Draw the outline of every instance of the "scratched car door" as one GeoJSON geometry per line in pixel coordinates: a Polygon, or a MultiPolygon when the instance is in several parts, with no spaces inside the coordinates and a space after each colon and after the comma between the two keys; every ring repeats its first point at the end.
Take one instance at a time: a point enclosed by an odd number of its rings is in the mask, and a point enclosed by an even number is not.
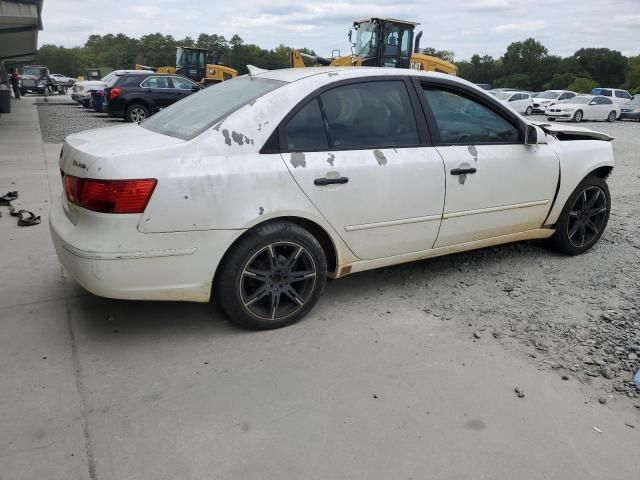
{"type": "Polygon", "coordinates": [[[281,143],[284,147],[283,160],[300,187],[359,258],[372,259],[432,249],[440,225],[444,196],[444,176],[442,159],[417,125],[408,87],[414,88],[403,80],[389,80],[387,76],[384,80],[351,83],[328,90],[300,106],[282,129],[281,143]]]}
{"type": "Polygon", "coordinates": [[[483,104],[461,92],[427,83],[423,85],[423,94],[432,113],[433,122],[434,142],[445,163],[446,195],[442,224],[435,247],[448,246],[536,229],[542,225],[550,208],[557,186],[559,171],[559,159],[547,144],[525,145],[523,136],[514,124],[496,108],[491,108],[488,101],[483,104]]]}

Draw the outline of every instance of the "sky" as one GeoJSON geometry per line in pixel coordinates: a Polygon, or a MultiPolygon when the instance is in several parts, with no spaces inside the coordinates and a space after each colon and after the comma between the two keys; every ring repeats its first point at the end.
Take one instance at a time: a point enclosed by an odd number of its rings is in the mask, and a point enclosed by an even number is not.
{"type": "Polygon", "coordinates": [[[420,22],[418,29],[424,31],[421,46],[454,51],[456,60],[468,59],[475,53],[500,57],[511,42],[533,37],[543,43],[553,55],[567,56],[584,47],[605,47],[621,51],[625,56],[640,55],[640,0],[421,0],[372,0],[368,2],[329,1],[317,0],[310,2],[286,0],[133,0],[109,2],[102,0],[44,0],[43,15],[44,30],[39,34],[39,45],[50,43],[67,47],[82,46],[90,34],[122,33],[136,37],[155,32],[172,35],[176,38],[195,37],[201,32],[224,35],[228,40],[236,33],[246,42],[270,49],[282,43],[292,47],[308,47],[323,56],[330,56],[333,49],[339,49],[343,55],[351,52],[346,33],[354,20],[372,16],[380,16],[420,22]]]}

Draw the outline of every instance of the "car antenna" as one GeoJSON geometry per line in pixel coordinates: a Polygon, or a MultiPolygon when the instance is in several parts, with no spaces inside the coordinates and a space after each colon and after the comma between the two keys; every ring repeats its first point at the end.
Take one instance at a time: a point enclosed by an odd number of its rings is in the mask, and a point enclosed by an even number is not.
{"type": "Polygon", "coordinates": [[[270,71],[268,70],[262,69],[253,65],[247,65],[247,68],[250,76],[254,76],[263,73],[270,71]]]}

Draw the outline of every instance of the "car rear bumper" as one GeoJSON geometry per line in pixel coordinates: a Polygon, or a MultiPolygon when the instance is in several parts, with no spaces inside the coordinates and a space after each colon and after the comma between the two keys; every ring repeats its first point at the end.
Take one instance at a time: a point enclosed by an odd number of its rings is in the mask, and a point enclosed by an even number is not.
{"type": "Polygon", "coordinates": [[[89,214],[90,218],[84,227],[74,225],[65,212],[60,199],[53,202],[50,218],[51,236],[58,256],[65,269],[83,288],[98,296],[117,299],[209,302],[213,278],[218,264],[227,249],[243,231],[237,230],[223,230],[148,234],[138,232],[136,227],[140,216],[129,215],[89,214]],[[113,228],[120,222],[123,234],[118,234],[113,228]]]}
{"type": "Polygon", "coordinates": [[[124,109],[119,107],[116,103],[115,107],[114,104],[106,103],[103,105],[103,109],[104,113],[106,113],[111,116],[118,117],[124,117],[124,109]]]}

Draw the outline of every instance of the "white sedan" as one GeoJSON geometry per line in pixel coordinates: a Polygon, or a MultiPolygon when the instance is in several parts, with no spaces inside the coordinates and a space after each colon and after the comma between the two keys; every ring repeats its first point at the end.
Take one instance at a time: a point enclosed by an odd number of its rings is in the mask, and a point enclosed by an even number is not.
{"type": "Polygon", "coordinates": [[[578,123],[584,120],[599,120],[613,122],[620,116],[622,107],[607,97],[596,95],[597,96],[586,95],[584,96],[577,96],[560,104],[557,104],[549,107],[544,111],[549,121],[560,120],[569,120],[578,123]]]}
{"type": "Polygon", "coordinates": [[[448,75],[396,69],[326,67],[258,72],[222,83],[185,98],[141,123],[83,132],[68,137],[59,155],[64,193],[51,209],[50,227],[57,254],[70,275],[92,293],[110,298],[217,302],[232,320],[250,328],[273,328],[287,325],[307,314],[323,292],[327,276],[335,278],[370,269],[516,241],[543,238],[563,253],[577,255],[596,245],[606,226],[611,208],[606,179],[614,166],[610,136],[582,128],[532,124],[471,83],[448,75]]]}
{"type": "Polygon", "coordinates": [[[494,96],[504,104],[515,111],[528,116],[533,113],[533,100],[529,93],[517,91],[502,91],[494,93],[494,96]]]}

